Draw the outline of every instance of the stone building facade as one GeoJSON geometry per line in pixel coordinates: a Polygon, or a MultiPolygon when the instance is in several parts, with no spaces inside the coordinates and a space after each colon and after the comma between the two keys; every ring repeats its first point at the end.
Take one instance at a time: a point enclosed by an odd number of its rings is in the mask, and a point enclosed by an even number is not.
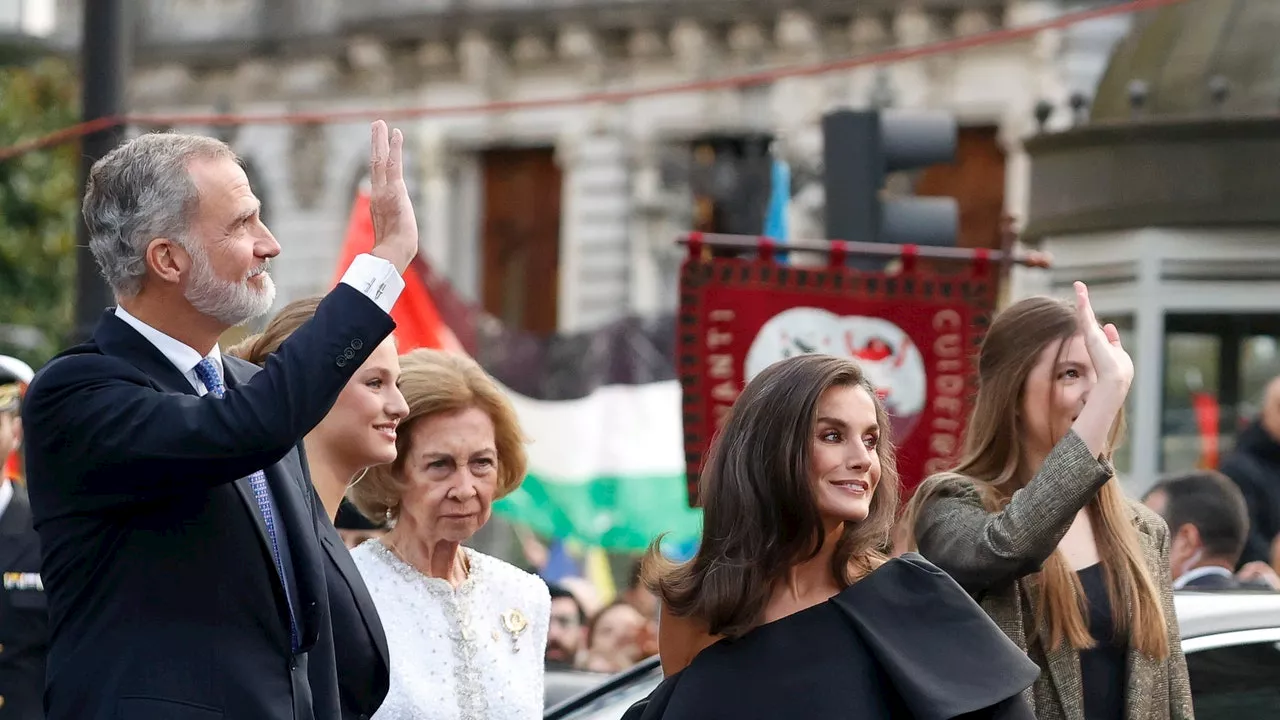
{"type": "MultiPolygon", "coordinates": [[[[1021,217],[1028,203],[1028,163],[1021,141],[1035,130],[1034,106],[1043,99],[1064,108],[1072,92],[1090,93],[1128,19],[1118,16],[948,55],[726,88],[702,89],[696,83],[783,66],[826,61],[1031,23],[1103,3],[1042,0],[862,0],[679,0],[136,0],[129,109],[154,116],[236,113],[249,118],[239,127],[181,124],[181,128],[223,136],[244,157],[272,228],[285,248],[276,271],[280,303],[325,289],[332,277],[354,193],[366,169],[370,109],[407,112],[393,123],[405,130],[425,256],[465,294],[505,321],[537,331],[588,329],[628,313],[658,313],[675,307],[676,234],[696,222],[692,197],[698,142],[722,143],[761,137],[793,167],[792,233],[800,237],[821,237],[820,117],[833,107],[882,105],[949,110],[957,115],[984,161],[962,159],[939,188],[978,189],[985,218],[1005,211],[1021,217]],[[616,99],[630,90],[681,84],[686,90],[616,99]],[[596,93],[594,101],[539,105],[529,103],[596,93]],[[279,122],[281,114],[315,121],[279,122]]],[[[58,0],[59,38],[69,46],[77,42],[80,0],[58,0]]]]}

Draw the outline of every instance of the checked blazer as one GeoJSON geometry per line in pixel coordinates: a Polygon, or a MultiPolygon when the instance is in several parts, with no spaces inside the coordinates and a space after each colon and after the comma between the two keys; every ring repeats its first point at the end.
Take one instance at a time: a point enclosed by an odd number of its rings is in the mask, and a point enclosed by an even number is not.
{"type": "MultiPolygon", "coordinates": [[[[1026,692],[1039,720],[1084,720],[1082,683],[1078,652],[1066,642],[1047,651],[1036,636],[1047,637],[1046,627],[1036,620],[1033,609],[1038,571],[1067,531],[1077,513],[1114,474],[1109,464],[1092,456],[1084,442],[1072,431],[1049,454],[1033,481],[1017,492],[1002,512],[992,513],[983,504],[973,479],[952,473],[930,477],[916,492],[926,493],[913,529],[920,553],[959,582],[978,602],[1007,635],[1041,667],[1041,676],[1026,692]]],[[[1131,649],[1128,653],[1125,720],[1193,720],[1193,712],[1189,680],[1176,620],[1169,567],[1169,533],[1164,520],[1141,504],[1130,502],[1131,517],[1147,569],[1158,590],[1168,629],[1170,656],[1158,661],[1131,649]]]]}

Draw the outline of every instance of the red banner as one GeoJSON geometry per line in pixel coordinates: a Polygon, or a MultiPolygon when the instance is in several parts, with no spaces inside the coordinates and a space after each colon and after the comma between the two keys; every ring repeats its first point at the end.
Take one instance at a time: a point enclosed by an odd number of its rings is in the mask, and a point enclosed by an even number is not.
{"type": "Polygon", "coordinates": [[[691,246],[690,258],[682,266],[678,342],[690,504],[697,505],[696,481],[711,441],[746,382],[771,363],[798,354],[816,352],[855,358],[878,390],[892,419],[892,439],[898,449],[898,465],[905,493],[910,493],[927,475],[947,468],[958,452],[975,385],[972,361],[996,306],[999,269],[985,260],[928,262],[911,256],[898,273],[861,271],[843,266],[807,267],[780,265],[768,259],[703,258],[700,248],[691,246]]]}

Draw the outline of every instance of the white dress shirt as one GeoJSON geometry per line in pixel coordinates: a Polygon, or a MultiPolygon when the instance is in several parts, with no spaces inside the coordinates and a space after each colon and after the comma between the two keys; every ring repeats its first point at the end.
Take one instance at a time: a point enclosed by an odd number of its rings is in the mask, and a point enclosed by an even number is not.
{"type": "Polygon", "coordinates": [[[116,316],[137,331],[163,354],[188,380],[199,395],[203,396],[207,390],[196,374],[195,367],[206,357],[212,360],[220,376],[225,377],[219,348],[216,344],[207,356],[203,356],[189,346],[154,328],[133,316],[121,306],[116,306],[115,311],[116,316]]]}
{"type": "MultiPolygon", "coordinates": [[[[370,254],[361,254],[356,257],[342,278],[342,282],[358,290],[374,301],[380,308],[389,313],[405,286],[403,279],[391,262],[370,254]]],[[[114,311],[116,316],[136,330],[165,356],[187,379],[201,397],[208,391],[195,372],[195,367],[206,357],[212,360],[221,377],[225,375],[220,349],[215,345],[207,356],[200,355],[198,351],[137,319],[118,305],[114,311]]]]}
{"type": "Polygon", "coordinates": [[[14,489],[10,480],[6,477],[0,477],[0,517],[4,517],[3,516],[14,495],[14,489]]]}
{"type": "Polygon", "coordinates": [[[1229,569],[1219,566],[1202,566],[1191,569],[1177,577],[1172,583],[1172,589],[1177,590],[1185,588],[1187,584],[1199,578],[1214,575],[1231,578],[1233,574],[1229,569]]]}

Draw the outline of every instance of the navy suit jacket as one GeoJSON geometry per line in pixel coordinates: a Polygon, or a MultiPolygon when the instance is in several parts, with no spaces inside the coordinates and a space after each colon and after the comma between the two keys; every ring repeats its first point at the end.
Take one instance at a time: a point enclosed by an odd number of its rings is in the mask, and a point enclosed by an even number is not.
{"type": "Polygon", "coordinates": [[[1235,577],[1218,574],[1210,574],[1197,577],[1189,581],[1183,586],[1185,590],[1206,591],[1232,591],[1237,590],[1268,591],[1273,589],[1263,581],[1242,581],[1235,577]]]}
{"type": "MultiPolygon", "coordinates": [[[[321,708],[321,700],[317,698],[317,715],[323,717],[339,717],[343,720],[369,720],[385,699],[389,689],[389,654],[386,636],[372,598],[349,552],[335,528],[326,517],[321,520],[320,540],[326,556],[325,568],[332,622],[330,628],[322,628],[322,632],[331,631],[331,642],[318,643],[311,667],[313,684],[319,681],[315,674],[336,669],[336,681],[338,689],[338,709],[321,708]],[[331,660],[324,654],[331,651],[335,654],[331,660]]],[[[322,507],[317,496],[315,505],[322,507]]]]}
{"type": "Polygon", "coordinates": [[[395,326],[388,314],[356,289],[340,283],[320,304],[313,319],[295,332],[262,368],[224,355],[226,397],[198,396],[189,381],[152,344],[108,310],[88,343],[69,349],[43,368],[30,385],[23,407],[31,504],[43,551],[43,570],[51,628],[45,700],[49,720],[313,720],[316,698],[332,697],[337,688],[309,682],[308,662],[330,620],[316,502],[299,448],[302,437],[323,419],[352,374],[395,326]],[[271,559],[265,528],[246,478],[263,469],[291,550],[300,651],[292,652],[284,590],[271,559]]]}

